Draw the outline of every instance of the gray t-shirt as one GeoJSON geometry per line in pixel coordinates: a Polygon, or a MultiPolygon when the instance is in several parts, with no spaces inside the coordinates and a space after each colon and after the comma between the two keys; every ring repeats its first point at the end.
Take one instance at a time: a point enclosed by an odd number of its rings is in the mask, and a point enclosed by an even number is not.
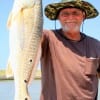
{"type": "Polygon", "coordinates": [[[97,40],[85,35],[81,33],[81,37],[82,37],[80,41],[72,41],[68,39],[65,37],[64,36],[61,29],[54,31],[45,30],[43,34],[42,51],[41,62],[42,68],[41,66],[42,74],[42,83],[41,100],[95,100],[95,99],[97,92],[98,86],[97,69],[99,68],[100,62],[100,42],[97,40]]]}

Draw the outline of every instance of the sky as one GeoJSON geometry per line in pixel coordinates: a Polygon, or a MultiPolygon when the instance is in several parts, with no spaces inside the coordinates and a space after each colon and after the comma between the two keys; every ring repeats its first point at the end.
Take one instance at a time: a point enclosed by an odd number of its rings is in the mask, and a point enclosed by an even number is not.
{"type": "MultiPolygon", "coordinates": [[[[0,69],[5,69],[7,65],[9,54],[9,30],[7,28],[7,21],[8,17],[13,5],[13,1],[15,0],[0,0],[0,69]]],[[[84,33],[97,39],[100,40],[100,14],[98,17],[91,19],[85,20],[84,27],[84,31],[83,31],[84,33]]],[[[55,22],[48,19],[47,20],[47,16],[46,18],[43,11],[44,24],[43,25],[44,29],[53,29],[55,28],[55,24],[54,24],[55,22]]],[[[100,13],[100,0],[85,0],[89,2],[96,7],[96,8],[100,13]]],[[[44,7],[50,3],[55,3],[61,1],[59,0],[43,0],[43,10],[44,12],[44,7]]],[[[57,24],[57,28],[60,28],[60,25],[58,21],[57,24]]]]}

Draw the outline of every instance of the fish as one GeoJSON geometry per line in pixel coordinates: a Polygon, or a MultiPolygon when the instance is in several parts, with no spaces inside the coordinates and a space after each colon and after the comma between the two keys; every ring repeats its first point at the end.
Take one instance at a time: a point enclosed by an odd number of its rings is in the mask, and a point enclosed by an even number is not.
{"type": "MultiPolygon", "coordinates": [[[[7,63],[7,67],[6,68],[5,72],[6,76],[7,79],[12,78],[13,80],[13,74],[12,67],[9,65],[8,64],[10,64],[10,63],[7,63]]],[[[9,62],[9,60],[8,58],[8,62],[9,62]]]]}
{"type": "Polygon", "coordinates": [[[42,4],[42,0],[14,0],[13,6],[9,14],[7,22],[7,27],[9,31],[9,54],[8,67],[6,68],[12,68],[12,70],[14,77],[14,81],[15,93],[14,100],[31,100],[31,98],[28,89],[29,84],[33,81],[35,72],[41,56],[41,45],[43,25],[43,19],[42,4]]]}

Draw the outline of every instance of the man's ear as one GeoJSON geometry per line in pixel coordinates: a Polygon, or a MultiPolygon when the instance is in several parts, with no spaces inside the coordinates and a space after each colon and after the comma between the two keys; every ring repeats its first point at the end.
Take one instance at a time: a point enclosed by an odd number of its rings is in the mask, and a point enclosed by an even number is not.
{"type": "Polygon", "coordinates": [[[83,12],[83,22],[86,18],[86,14],[87,13],[83,12]]]}

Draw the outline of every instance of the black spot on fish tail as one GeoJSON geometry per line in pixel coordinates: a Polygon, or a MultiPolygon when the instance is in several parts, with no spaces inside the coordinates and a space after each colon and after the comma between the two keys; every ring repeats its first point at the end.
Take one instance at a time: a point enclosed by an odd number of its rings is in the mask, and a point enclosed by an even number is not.
{"type": "Polygon", "coordinates": [[[25,83],[27,83],[27,80],[24,80],[25,83]]]}
{"type": "Polygon", "coordinates": [[[30,62],[32,62],[32,59],[30,59],[30,62]]]}
{"type": "Polygon", "coordinates": [[[28,98],[25,98],[25,100],[28,100],[28,98]]]}

